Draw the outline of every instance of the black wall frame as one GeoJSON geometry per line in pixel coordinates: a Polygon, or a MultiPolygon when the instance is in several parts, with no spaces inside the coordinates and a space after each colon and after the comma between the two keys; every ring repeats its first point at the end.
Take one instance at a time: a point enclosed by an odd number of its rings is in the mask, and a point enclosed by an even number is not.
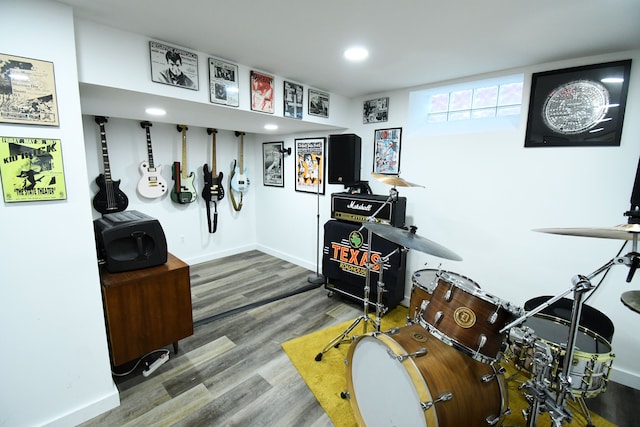
{"type": "Polygon", "coordinates": [[[631,59],[620,61],[576,67],[533,74],[525,142],[525,147],[619,146],[626,104],[631,64],[631,59]]]}

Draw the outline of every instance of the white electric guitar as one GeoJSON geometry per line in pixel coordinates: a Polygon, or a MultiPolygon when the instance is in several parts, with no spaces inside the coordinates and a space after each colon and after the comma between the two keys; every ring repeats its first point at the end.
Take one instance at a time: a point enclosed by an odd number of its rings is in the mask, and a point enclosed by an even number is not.
{"type": "Polygon", "coordinates": [[[240,137],[239,154],[239,161],[236,165],[235,159],[232,163],[230,182],[232,189],[237,192],[243,193],[247,191],[249,187],[250,182],[247,176],[248,170],[244,168],[243,157],[243,138],[246,133],[236,131],[235,134],[240,137]]]}
{"type": "Polygon", "coordinates": [[[143,121],[139,123],[146,131],[146,135],[148,156],[148,160],[141,163],[139,168],[142,176],[138,183],[137,188],[140,195],[147,198],[159,198],[166,194],[168,190],[167,181],[161,176],[162,168],[163,167],[154,165],[150,132],[151,122],[147,121],[143,121]]]}

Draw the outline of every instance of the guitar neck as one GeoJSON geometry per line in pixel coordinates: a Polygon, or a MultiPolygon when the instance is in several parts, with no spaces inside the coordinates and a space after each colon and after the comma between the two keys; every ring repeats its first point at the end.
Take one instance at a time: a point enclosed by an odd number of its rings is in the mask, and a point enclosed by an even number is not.
{"type": "Polygon", "coordinates": [[[187,126],[181,125],[178,126],[181,128],[182,140],[182,173],[181,171],[182,178],[186,180],[188,176],[187,168],[187,164],[186,143],[187,145],[186,131],[188,130],[187,126]]]}
{"type": "Polygon", "coordinates": [[[112,180],[110,170],[110,165],[106,137],[106,133],[105,129],[104,122],[98,122],[100,130],[101,142],[102,155],[103,163],[103,172],[104,178],[106,183],[110,183],[112,180]]]}
{"type": "Polygon", "coordinates": [[[155,167],[154,164],[151,139],[150,130],[150,126],[153,125],[149,122],[141,122],[141,126],[146,129],[146,136],[147,144],[148,158],[149,168],[152,169],[155,167]]]}
{"type": "Polygon", "coordinates": [[[240,135],[240,139],[239,152],[240,150],[239,159],[239,165],[240,173],[242,174],[244,170],[243,159],[244,155],[243,154],[243,138],[245,133],[241,131],[240,135]]]}
{"type": "Polygon", "coordinates": [[[217,175],[216,166],[216,139],[217,129],[208,128],[206,131],[212,135],[212,157],[211,168],[210,168],[212,176],[216,176],[217,175]]]}

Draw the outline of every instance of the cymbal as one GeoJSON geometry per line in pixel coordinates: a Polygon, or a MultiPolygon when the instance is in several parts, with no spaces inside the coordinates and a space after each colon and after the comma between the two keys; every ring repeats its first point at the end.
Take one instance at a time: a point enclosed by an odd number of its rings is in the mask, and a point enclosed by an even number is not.
{"type": "Polygon", "coordinates": [[[613,227],[568,228],[548,228],[534,229],[533,231],[545,233],[554,234],[573,236],[588,237],[603,238],[625,240],[633,240],[640,232],[640,224],[623,224],[613,227]]]}
{"type": "Polygon", "coordinates": [[[458,261],[462,261],[461,257],[452,251],[437,243],[419,236],[415,232],[415,227],[410,231],[384,224],[369,222],[364,222],[364,227],[376,234],[392,242],[404,247],[417,250],[429,254],[443,258],[458,261]]]}
{"type": "Polygon", "coordinates": [[[624,305],[636,312],[640,313],[640,291],[627,291],[622,294],[620,298],[624,305]]]}
{"type": "Polygon", "coordinates": [[[386,184],[391,185],[395,187],[397,186],[404,187],[420,187],[424,188],[424,186],[422,185],[409,182],[401,178],[397,175],[387,175],[376,173],[372,173],[372,176],[377,180],[386,184]]]}

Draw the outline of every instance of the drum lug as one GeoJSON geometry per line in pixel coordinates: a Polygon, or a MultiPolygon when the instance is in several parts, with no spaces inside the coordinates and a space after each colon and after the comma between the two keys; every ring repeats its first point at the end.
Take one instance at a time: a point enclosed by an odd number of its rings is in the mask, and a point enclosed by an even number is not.
{"type": "Polygon", "coordinates": [[[450,302],[452,298],[453,287],[450,287],[448,291],[446,292],[444,297],[445,301],[450,302]]]}
{"type": "Polygon", "coordinates": [[[424,411],[428,410],[435,404],[442,401],[447,401],[452,399],[453,395],[451,392],[444,392],[436,399],[432,401],[428,402],[422,402],[420,403],[423,410],[424,411]]]}
{"type": "Polygon", "coordinates": [[[496,309],[491,315],[488,320],[488,323],[492,325],[496,323],[495,322],[497,321],[498,314],[496,309]]]}
{"type": "Polygon", "coordinates": [[[388,349],[387,352],[392,359],[395,359],[401,362],[410,357],[419,357],[427,355],[428,352],[426,348],[420,348],[420,349],[413,353],[407,354],[407,353],[400,355],[396,355],[392,350],[388,349]]]}
{"type": "Polygon", "coordinates": [[[444,315],[442,311],[439,311],[435,314],[434,319],[434,326],[437,326],[442,319],[444,315]]]}
{"type": "Polygon", "coordinates": [[[481,381],[485,383],[491,381],[499,375],[502,375],[506,373],[506,368],[502,367],[501,367],[493,374],[488,374],[484,375],[481,377],[481,381]]]}

